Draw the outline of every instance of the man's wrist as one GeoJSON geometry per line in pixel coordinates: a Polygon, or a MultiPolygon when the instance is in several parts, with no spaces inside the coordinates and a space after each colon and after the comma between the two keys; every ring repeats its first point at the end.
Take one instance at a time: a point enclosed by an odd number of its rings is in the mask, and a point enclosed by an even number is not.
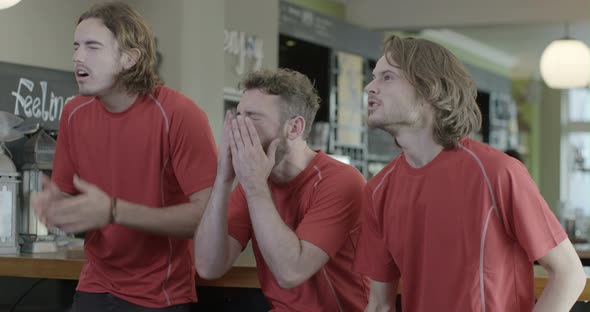
{"type": "Polygon", "coordinates": [[[269,187],[267,183],[261,183],[263,184],[258,184],[251,187],[244,187],[244,185],[242,185],[245,194],[247,199],[252,200],[271,197],[270,195],[270,191],[269,187]]]}
{"type": "Polygon", "coordinates": [[[222,176],[223,175],[217,175],[214,183],[217,184],[227,185],[226,184],[232,185],[235,179],[235,176],[230,178],[222,176]]]}

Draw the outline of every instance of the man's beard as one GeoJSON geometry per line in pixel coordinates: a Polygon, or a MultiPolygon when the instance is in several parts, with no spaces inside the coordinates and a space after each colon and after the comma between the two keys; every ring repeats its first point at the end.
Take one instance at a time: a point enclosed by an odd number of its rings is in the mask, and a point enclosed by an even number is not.
{"type": "MultiPolygon", "coordinates": [[[[279,142],[276,149],[275,156],[275,164],[278,164],[285,156],[288,153],[289,149],[287,143],[287,141],[286,136],[282,136],[279,138],[279,142]]],[[[268,147],[270,146],[270,142],[269,144],[265,146],[264,150],[266,151],[264,152],[268,152],[268,147]]]]}

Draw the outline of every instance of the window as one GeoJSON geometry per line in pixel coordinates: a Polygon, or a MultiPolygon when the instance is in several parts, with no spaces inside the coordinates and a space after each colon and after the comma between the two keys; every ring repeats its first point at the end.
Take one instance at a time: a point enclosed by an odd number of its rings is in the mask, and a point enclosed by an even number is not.
{"type": "Polygon", "coordinates": [[[564,116],[568,117],[563,121],[562,152],[562,181],[561,196],[564,207],[562,212],[564,219],[574,219],[577,225],[576,237],[588,238],[588,225],[590,225],[590,194],[590,90],[587,88],[569,90],[564,98],[566,100],[564,116]]]}
{"type": "Polygon", "coordinates": [[[567,203],[570,208],[577,209],[582,209],[586,215],[590,215],[590,131],[588,132],[571,132],[566,135],[566,142],[567,156],[566,161],[568,190],[567,193],[567,203]]]}
{"type": "Polygon", "coordinates": [[[590,122],[590,90],[583,88],[585,89],[575,89],[571,90],[568,94],[568,122],[590,122]]]}

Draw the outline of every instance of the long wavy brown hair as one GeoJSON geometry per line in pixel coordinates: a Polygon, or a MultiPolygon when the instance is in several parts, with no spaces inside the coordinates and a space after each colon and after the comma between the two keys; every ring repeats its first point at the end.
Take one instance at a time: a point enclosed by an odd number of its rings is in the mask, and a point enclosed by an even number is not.
{"type": "Polygon", "coordinates": [[[389,64],[401,68],[406,78],[416,91],[417,95],[433,106],[435,114],[433,125],[433,136],[436,142],[446,149],[451,149],[457,146],[461,138],[481,129],[482,115],[476,102],[477,90],[476,83],[461,63],[450,51],[438,44],[428,40],[409,37],[403,38],[393,35],[385,40],[384,54],[389,64]]]}
{"type": "Polygon", "coordinates": [[[127,51],[131,49],[138,49],[141,53],[140,57],[135,66],[121,72],[117,78],[117,82],[128,91],[133,93],[144,94],[151,92],[157,86],[161,84],[161,79],[158,77],[156,68],[157,62],[155,36],[141,15],[127,4],[119,2],[108,2],[94,5],[79,17],[77,24],[86,19],[93,18],[100,19],[103,23],[114,35],[122,51],[127,51]]]}

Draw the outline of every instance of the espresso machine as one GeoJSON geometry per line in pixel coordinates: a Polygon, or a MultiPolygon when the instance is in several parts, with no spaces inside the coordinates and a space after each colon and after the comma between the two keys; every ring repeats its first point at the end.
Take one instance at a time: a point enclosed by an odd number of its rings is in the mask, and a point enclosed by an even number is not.
{"type": "Polygon", "coordinates": [[[57,243],[58,239],[63,233],[56,229],[49,230],[38,218],[33,207],[31,207],[31,201],[36,192],[42,192],[41,176],[45,175],[49,177],[51,173],[56,141],[42,129],[41,129],[25,142],[24,149],[24,157],[25,163],[22,167],[22,209],[20,209],[20,237],[23,243],[20,251],[28,253],[53,252],[57,251],[57,243]]]}
{"type": "Polygon", "coordinates": [[[12,159],[11,151],[6,147],[5,143],[17,140],[23,137],[22,131],[15,129],[24,121],[19,117],[14,115],[0,110],[0,254],[15,254],[19,253],[17,212],[19,203],[18,198],[20,176],[12,159]]]}
{"type": "Polygon", "coordinates": [[[18,189],[19,178],[20,174],[16,170],[15,165],[5,151],[8,151],[2,142],[0,146],[0,255],[13,254],[17,254],[19,250],[17,225],[18,189]]]}

